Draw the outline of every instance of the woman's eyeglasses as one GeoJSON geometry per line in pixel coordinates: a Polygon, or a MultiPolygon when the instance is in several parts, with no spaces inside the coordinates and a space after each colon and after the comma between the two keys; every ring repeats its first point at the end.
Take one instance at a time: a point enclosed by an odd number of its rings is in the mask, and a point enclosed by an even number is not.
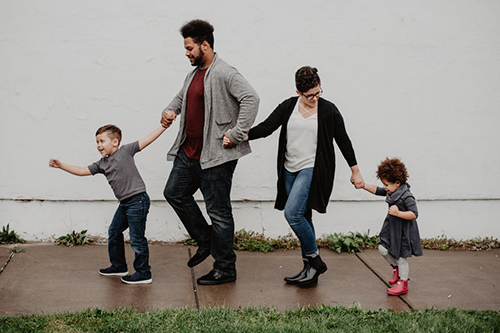
{"type": "Polygon", "coordinates": [[[313,98],[318,98],[322,95],[323,91],[320,87],[320,91],[314,94],[308,94],[308,95],[301,93],[302,96],[310,100],[315,99],[313,98]]]}

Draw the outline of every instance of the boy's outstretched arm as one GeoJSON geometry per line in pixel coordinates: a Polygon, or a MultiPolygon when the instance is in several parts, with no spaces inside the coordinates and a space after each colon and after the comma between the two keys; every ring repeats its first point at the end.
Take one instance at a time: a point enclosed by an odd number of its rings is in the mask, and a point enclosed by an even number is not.
{"type": "Polygon", "coordinates": [[[373,194],[375,194],[377,190],[377,186],[372,184],[366,184],[366,182],[362,188],[367,191],[373,194]]]}
{"type": "Polygon", "coordinates": [[[165,127],[159,127],[145,137],[139,140],[139,148],[141,151],[157,139],[166,129],[165,127]]]}
{"type": "Polygon", "coordinates": [[[76,166],[70,165],[63,163],[57,159],[51,158],[49,161],[49,166],[54,168],[58,168],[63,170],[74,175],[81,176],[90,176],[91,174],[90,170],[86,167],[76,166]]]}

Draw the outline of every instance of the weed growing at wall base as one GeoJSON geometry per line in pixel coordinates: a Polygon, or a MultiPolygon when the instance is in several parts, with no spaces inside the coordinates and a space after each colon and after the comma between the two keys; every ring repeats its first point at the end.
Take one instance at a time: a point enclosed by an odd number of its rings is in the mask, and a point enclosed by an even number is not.
{"type": "MultiPolygon", "coordinates": [[[[290,233],[285,236],[281,236],[276,239],[265,237],[263,233],[258,233],[242,229],[235,233],[233,249],[240,251],[257,251],[266,253],[278,250],[292,250],[300,247],[300,242],[290,233]]],[[[330,249],[338,253],[345,252],[350,253],[361,252],[365,249],[377,249],[379,240],[378,235],[370,236],[368,231],[364,233],[356,232],[349,232],[348,234],[338,233],[323,236],[316,241],[320,248],[325,248],[330,249]]],[[[421,240],[423,249],[441,250],[478,251],[496,249],[500,248],[500,242],[498,239],[489,237],[458,241],[441,236],[442,237],[421,240]]],[[[187,245],[196,245],[196,241],[190,238],[183,242],[187,245]]]]}
{"type": "Polygon", "coordinates": [[[235,233],[234,242],[233,246],[235,250],[246,251],[255,251],[264,252],[264,253],[276,250],[291,250],[300,247],[299,241],[291,234],[284,236],[280,236],[276,239],[266,237],[262,234],[256,233],[252,231],[247,231],[243,229],[235,233]]]}
{"type": "MultiPolygon", "coordinates": [[[[300,247],[300,243],[298,239],[294,237],[291,233],[285,236],[280,236],[276,239],[265,237],[263,233],[258,232],[242,230],[235,232],[233,248],[238,251],[263,252],[265,253],[277,250],[292,250],[300,247]]],[[[372,249],[377,247],[378,236],[369,236],[369,229],[366,233],[352,232],[346,235],[339,233],[325,236],[317,240],[318,247],[327,248],[335,251],[339,253],[344,252],[352,253],[355,252],[360,252],[364,249],[372,249]]],[[[190,238],[184,241],[184,244],[191,245],[196,245],[196,242],[190,238]]]]}
{"type": "Polygon", "coordinates": [[[18,254],[16,253],[21,253],[25,251],[24,249],[18,246],[15,246],[9,250],[11,251],[9,252],[13,253],[18,254]]]}
{"type": "Polygon", "coordinates": [[[8,223],[7,225],[2,227],[2,231],[0,233],[0,244],[22,243],[26,242],[22,239],[13,231],[15,230],[10,230],[10,227],[8,223]]]}
{"type": "Polygon", "coordinates": [[[96,241],[92,239],[91,239],[86,235],[87,231],[88,230],[84,230],[78,233],[77,232],[73,230],[72,232],[66,235],[60,237],[56,239],[55,244],[60,245],[64,245],[70,247],[77,245],[87,245],[92,244],[96,241]]]}
{"type": "Polygon", "coordinates": [[[478,251],[495,249],[500,248],[500,240],[488,237],[481,239],[482,238],[477,238],[466,240],[460,240],[458,241],[452,238],[450,239],[443,235],[437,238],[423,239],[421,240],[423,248],[427,249],[442,250],[474,251],[478,251]]]}
{"type": "Polygon", "coordinates": [[[361,252],[365,249],[373,249],[377,248],[379,239],[378,236],[369,236],[369,229],[366,233],[352,232],[348,233],[350,234],[345,235],[341,233],[335,233],[332,235],[328,235],[324,237],[317,240],[318,246],[324,248],[328,248],[338,253],[345,252],[352,253],[357,252],[361,252]]]}

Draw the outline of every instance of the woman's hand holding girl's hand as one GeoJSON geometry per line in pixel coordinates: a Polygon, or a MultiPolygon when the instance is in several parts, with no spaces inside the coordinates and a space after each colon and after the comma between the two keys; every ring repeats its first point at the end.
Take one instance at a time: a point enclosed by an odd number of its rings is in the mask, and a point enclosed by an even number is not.
{"type": "Polygon", "coordinates": [[[362,176],[357,165],[351,167],[352,174],[350,180],[350,181],[354,186],[357,190],[358,189],[364,188],[365,184],[362,176]]]}
{"type": "Polygon", "coordinates": [[[228,135],[228,134],[231,130],[230,128],[228,131],[224,133],[223,142],[222,140],[223,146],[223,147],[227,149],[227,148],[231,148],[235,146],[236,146],[230,139],[228,135]]]}

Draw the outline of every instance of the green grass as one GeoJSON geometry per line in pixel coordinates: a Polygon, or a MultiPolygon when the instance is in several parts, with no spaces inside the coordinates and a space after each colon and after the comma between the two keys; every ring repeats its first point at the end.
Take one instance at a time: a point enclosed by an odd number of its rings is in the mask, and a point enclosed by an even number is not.
{"type": "Polygon", "coordinates": [[[282,312],[269,308],[247,308],[236,310],[225,307],[205,308],[200,310],[184,308],[147,312],[140,312],[129,309],[119,309],[111,311],[93,309],[82,312],[43,316],[39,315],[12,317],[0,317],[0,332],[148,332],[301,332],[395,332],[500,332],[500,311],[472,311],[455,309],[402,312],[395,312],[391,310],[370,311],[353,308],[323,306],[318,308],[306,308],[282,312]]]}

